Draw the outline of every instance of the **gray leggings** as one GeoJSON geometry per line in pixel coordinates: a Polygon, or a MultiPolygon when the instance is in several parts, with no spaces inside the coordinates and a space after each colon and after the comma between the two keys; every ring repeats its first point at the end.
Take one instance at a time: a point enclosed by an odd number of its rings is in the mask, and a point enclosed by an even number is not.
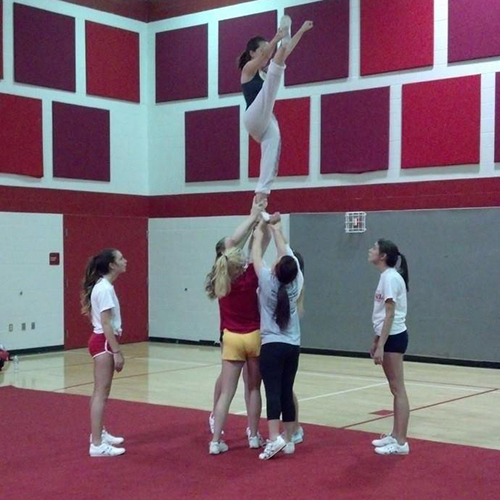
{"type": "Polygon", "coordinates": [[[280,66],[271,61],[263,86],[254,101],[245,112],[243,116],[243,122],[245,127],[248,132],[255,140],[261,144],[261,153],[260,174],[257,186],[254,192],[259,193],[269,194],[271,185],[277,175],[281,146],[281,141],[280,132],[277,120],[273,113],[273,110],[282,76],[286,66],[280,66]]]}

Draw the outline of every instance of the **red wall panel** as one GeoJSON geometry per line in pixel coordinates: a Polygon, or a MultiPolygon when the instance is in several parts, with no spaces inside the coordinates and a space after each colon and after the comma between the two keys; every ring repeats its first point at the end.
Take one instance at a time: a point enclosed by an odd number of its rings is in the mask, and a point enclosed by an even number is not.
{"type": "Polygon", "coordinates": [[[479,164],[480,124],[480,98],[481,76],[473,76],[420,83],[403,85],[402,156],[402,167],[406,168],[474,164],[479,164]]]}
{"type": "Polygon", "coordinates": [[[389,131],[390,87],[339,93],[321,96],[321,174],[338,173],[361,173],[379,170],[387,170],[389,161],[389,131]]]}
{"type": "Polygon", "coordinates": [[[110,114],[107,110],[74,105],[57,102],[53,102],[53,169],[55,177],[102,181],[110,181],[110,165],[111,161],[110,142],[110,114]]]}
{"type": "Polygon", "coordinates": [[[157,33],[155,51],[156,70],[155,74],[156,92],[156,103],[185,99],[208,97],[208,24],[203,25],[157,33]],[[196,58],[192,53],[192,47],[196,47],[196,58]]]}
{"type": "Polygon", "coordinates": [[[16,82],[74,92],[76,84],[75,49],[75,18],[15,3],[13,7],[14,21],[14,78],[16,82]]]}
{"type": "Polygon", "coordinates": [[[240,119],[239,106],[195,111],[185,113],[185,182],[199,182],[229,180],[238,179],[240,171],[240,119]]]}
{"type": "MultiPolygon", "coordinates": [[[[310,115],[310,98],[291,99],[276,101],[274,111],[277,118],[280,129],[282,145],[279,166],[278,177],[293,176],[305,176],[309,174],[310,115]]],[[[260,172],[261,145],[249,137],[249,177],[258,177],[260,172]]]]}
{"type": "Polygon", "coordinates": [[[140,102],[140,76],[139,53],[139,34],[134,32],[87,21],[86,26],[86,63],[87,93],[93,95],[136,102],[140,102]]]}
{"type": "Polygon", "coordinates": [[[294,85],[345,78],[349,76],[349,0],[325,0],[318,2],[310,3],[284,9],[286,13],[293,19],[292,34],[296,32],[306,20],[311,20],[315,23],[313,29],[305,34],[294,51],[287,60],[287,69],[285,73],[285,86],[294,85]]]}
{"type": "Polygon", "coordinates": [[[361,75],[367,75],[427,66],[432,66],[433,62],[434,40],[434,0],[361,0],[361,75]]]}
{"type": "Polygon", "coordinates": [[[0,94],[0,172],[37,177],[43,177],[43,148],[42,125],[42,100],[4,94],[0,94]]]}
{"type": "Polygon", "coordinates": [[[500,2],[496,0],[449,0],[448,6],[449,10],[448,31],[448,61],[452,62],[500,56],[500,2]]]}
{"type": "Polygon", "coordinates": [[[127,343],[147,340],[148,310],[148,250],[147,233],[148,223],[147,218],[64,216],[64,265],[65,287],[64,301],[65,331],[65,349],[85,347],[93,328],[87,318],[81,315],[79,297],[83,275],[88,259],[104,248],[111,247],[119,249],[128,261],[127,270],[114,284],[120,303],[123,326],[122,342],[127,343]]]}

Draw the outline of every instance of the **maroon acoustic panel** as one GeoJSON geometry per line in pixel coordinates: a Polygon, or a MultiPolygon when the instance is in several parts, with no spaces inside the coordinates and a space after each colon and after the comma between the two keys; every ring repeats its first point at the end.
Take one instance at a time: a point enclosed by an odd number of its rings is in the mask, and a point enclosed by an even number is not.
{"type": "Polygon", "coordinates": [[[110,181],[110,118],[109,111],[100,109],[53,102],[53,165],[54,177],[101,181],[110,181]]]}
{"type": "Polygon", "coordinates": [[[449,0],[448,41],[448,61],[452,62],[500,56],[500,2],[496,0],[449,0]]]}
{"type": "Polygon", "coordinates": [[[239,178],[240,151],[240,125],[239,106],[187,112],[185,116],[185,176],[186,182],[199,182],[208,181],[231,180],[239,178]]]}
{"type": "Polygon", "coordinates": [[[313,29],[305,33],[294,51],[287,60],[287,69],[285,73],[285,86],[294,85],[345,78],[349,76],[349,0],[324,0],[319,2],[311,3],[285,9],[285,13],[291,16],[293,21],[292,30],[292,35],[301,27],[304,21],[309,20],[314,22],[313,29]]]}
{"type": "Polygon", "coordinates": [[[218,90],[219,94],[225,94],[241,92],[240,76],[240,72],[237,65],[237,61],[241,53],[245,51],[247,43],[253,36],[262,36],[270,41],[273,38],[277,30],[277,11],[271,11],[253,15],[225,20],[219,22],[219,43],[218,90]]]}
{"type": "MultiPolygon", "coordinates": [[[[280,130],[282,145],[279,165],[278,176],[282,177],[289,176],[304,176],[309,174],[310,128],[310,98],[304,98],[280,100],[276,102],[274,112],[277,118],[280,130]]],[[[250,136],[249,141],[249,177],[258,177],[260,173],[261,145],[254,140],[250,136]]]]}
{"type": "Polygon", "coordinates": [[[156,34],[156,103],[163,102],[208,97],[208,24],[198,26],[163,32],[156,34]]]}
{"type": "Polygon", "coordinates": [[[496,76],[495,103],[496,101],[495,116],[495,157],[494,162],[500,162],[500,73],[497,73],[496,76]]]}
{"type": "Polygon", "coordinates": [[[367,75],[428,66],[432,66],[433,62],[434,40],[434,0],[361,0],[361,75],[367,75]]]}
{"type": "Polygon", "coordinates": [[[42,101],[40,100],[5,94],[0,94],[0,172],[35,177],[43,177],[43,146],[42,123],[42,101]]]}
{"type": "Polygon", "coordinates": [[[16,82],[75,92],[75,22],[74,18],[19,4],[14,4],[14,78],[16,82]]]}
{"type": "Polygon", "coordinates": [[[321,174],[338,173],[361,173],[388,169],[389,143],[390,87],[341,93],[322,96],[321,101],[321,174]]]}
{"type": "Polygon", "coordinates": [[[402,137],[402,168],[408,168],[455,165],[479,164],[480,142],[480,95],[481,79],[479,75],[428,82],[404,85],[403,90],[402,137]]]}
{"type": "Polygon", "coordinates": [[[87,21],[86,26],[86,64],[87,94],[135,102],[140,102],[139,34],[134,32],[87,21]]]}
{"type": "Polygon", "coordinates": [[[0,0],[0,79],[3,79],[3,2],[4,1],[0,0]]]}

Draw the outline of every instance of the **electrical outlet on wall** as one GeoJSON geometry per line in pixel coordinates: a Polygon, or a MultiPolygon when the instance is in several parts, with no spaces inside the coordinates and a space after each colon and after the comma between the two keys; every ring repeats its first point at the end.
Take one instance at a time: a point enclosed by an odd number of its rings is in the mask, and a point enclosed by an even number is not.
{"type": "Polygon", "coordinates": [[[9,324],[8,330],[9,332],[13,332],[14,328],[14,325],[13,324],[9,324]]]}
{"type": "Polygon", "coordinates": [[[22,323],[21,325],[21,329],[22,331],[26,331],[26,323],[22,323]]]}
{"type": "Polygon", "coordinates": [[[31,330],[35,330],[35,322],[31,322],[31,330]]]}

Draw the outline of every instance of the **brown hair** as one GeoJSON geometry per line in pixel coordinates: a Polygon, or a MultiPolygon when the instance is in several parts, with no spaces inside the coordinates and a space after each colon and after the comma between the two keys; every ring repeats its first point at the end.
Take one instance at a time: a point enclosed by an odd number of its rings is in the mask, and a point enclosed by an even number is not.
{"type": "Polygon", "coordinates": [[[93,288],[99,279],[110,272],[110,264],[115,262],[117,249],[108,248],[103,250],[98,254],[90,258],[86,267],[84,277],[82,281],[82,290],[80,296],[82,309],[81,310],[82,314],[89,315],[91,311],[91,296],[93,288]]]}

